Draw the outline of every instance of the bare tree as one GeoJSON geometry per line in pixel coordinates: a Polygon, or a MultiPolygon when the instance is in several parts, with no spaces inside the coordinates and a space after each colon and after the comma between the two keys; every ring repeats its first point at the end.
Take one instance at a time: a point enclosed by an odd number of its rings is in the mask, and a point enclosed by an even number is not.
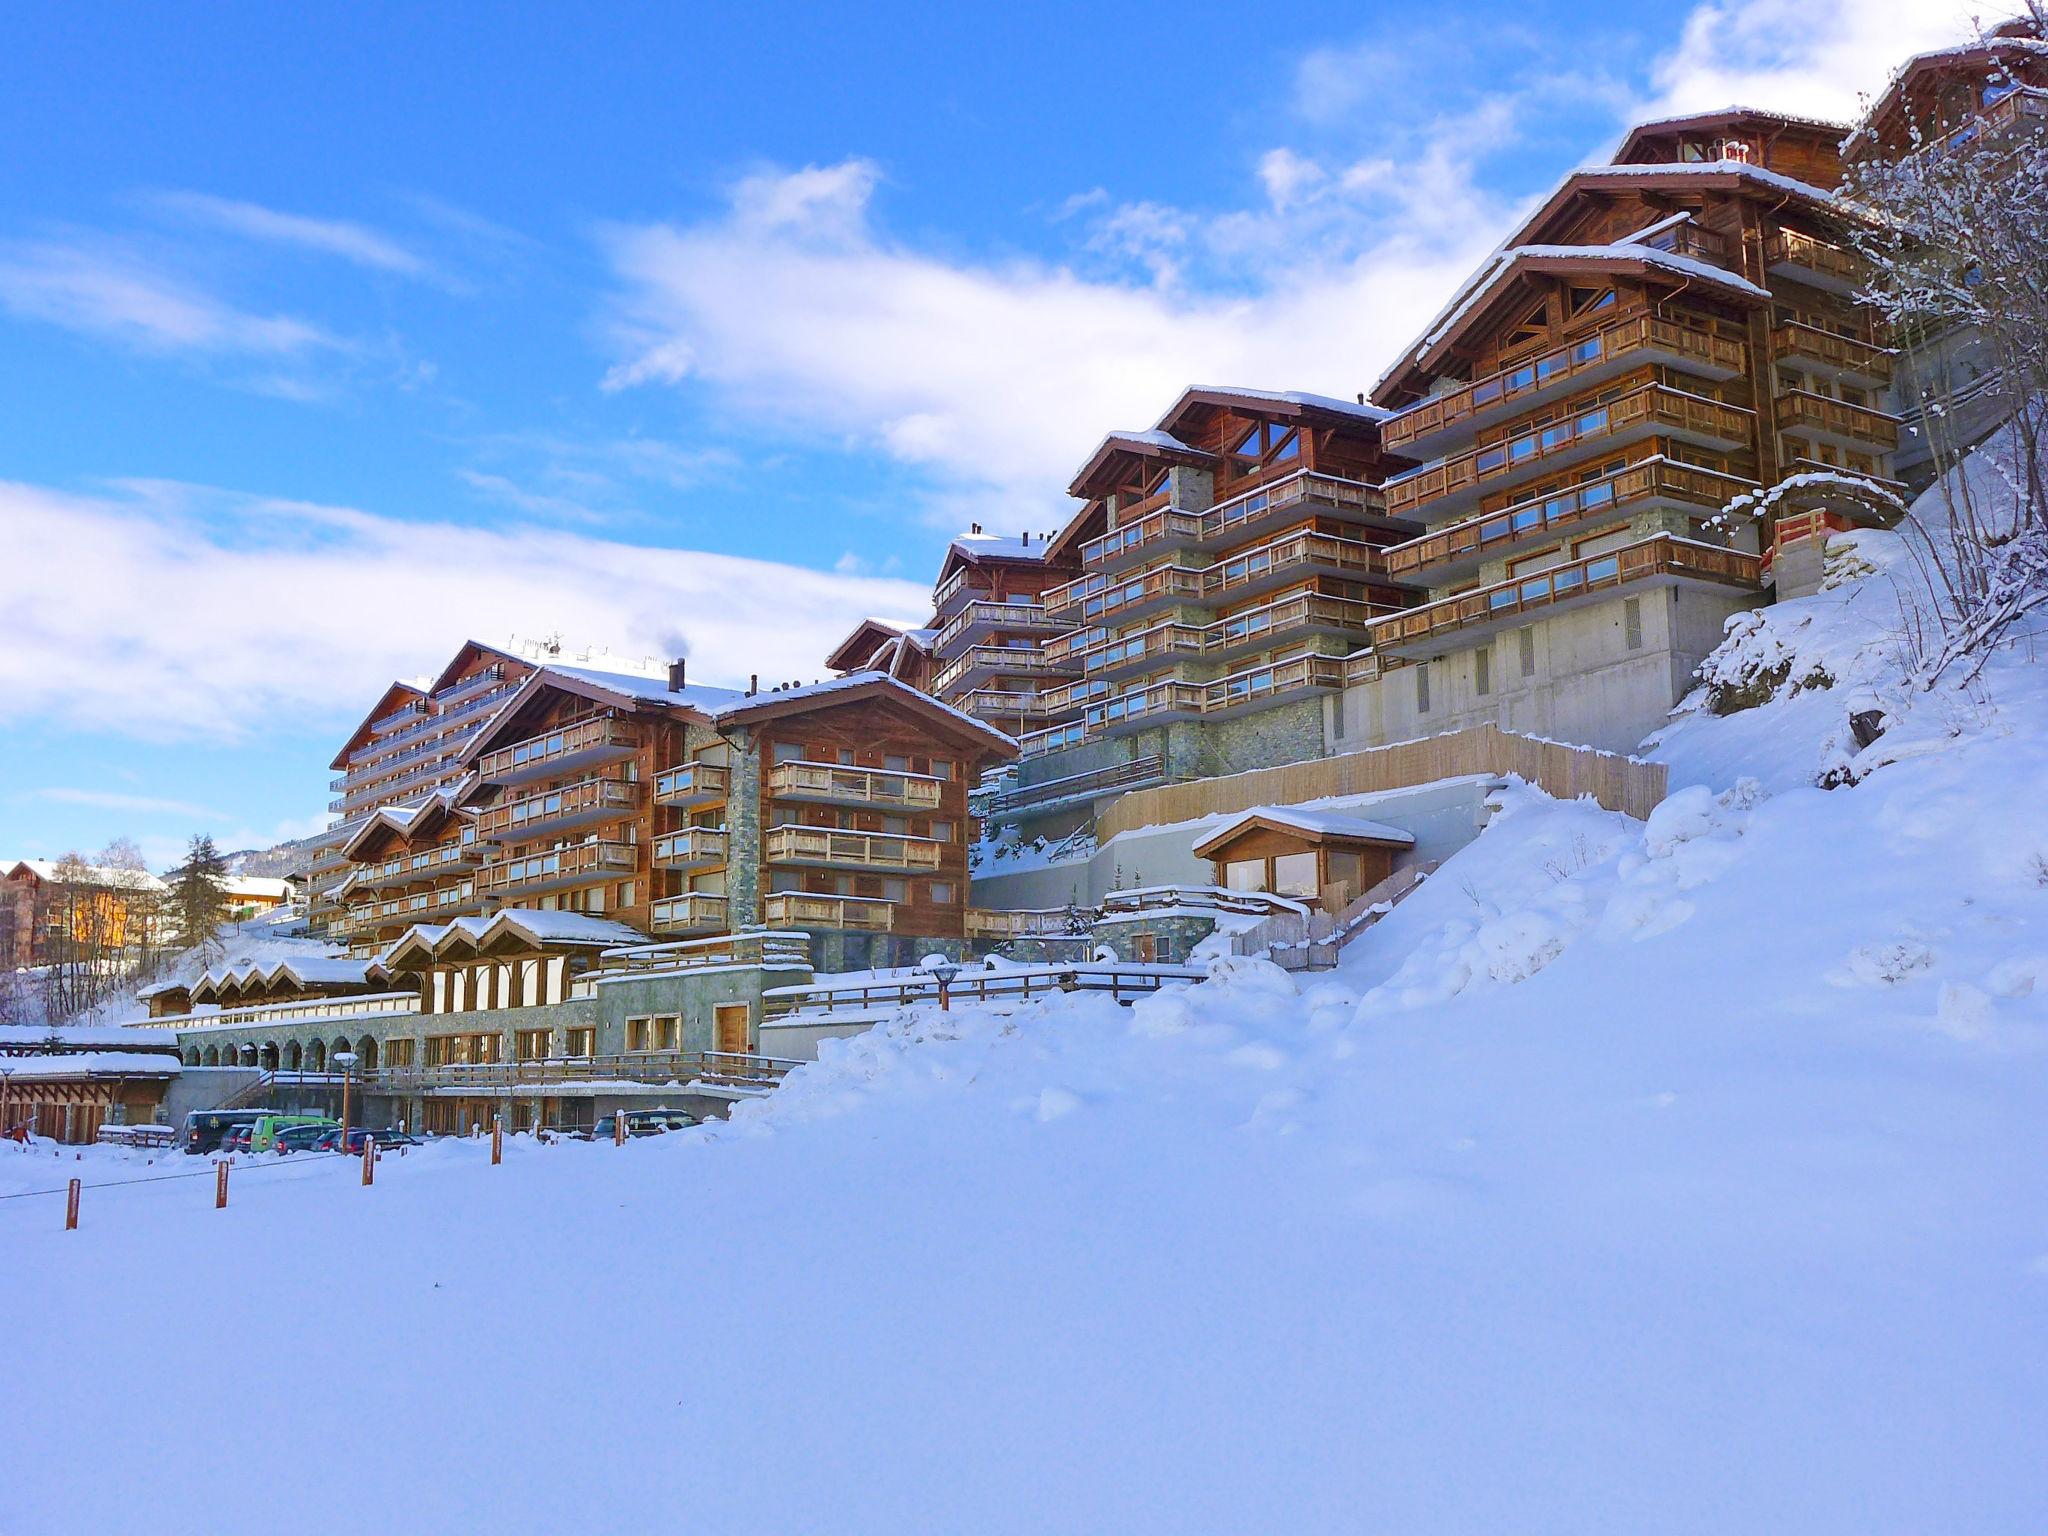
{"type": "MultiPolygon", "coordinates": [[[[1967,683],[2022,616],[2048,603],[2048,490],[2041,454],[2048,423],[2048,122],[2032,111],[2011,110],[1927,141],[1916,137],[1898,157],[1853,167],[1845,187],[1846,199],[1865,216],[1852,235],[1874,273],[1860,299],[1878,312],[1901,350],[1905,379],[1937,472],[1939,516],[1904,526],[1934,601],[1909,614],[1907,640],[1916,684],[1925,689],[1951,675],[1967,683]],[[1997,449],[1973,443],[1962,424],[1965,414],[2005,423],[1997,449]],[[1962,339],[1979,363],[1979,377],[1959,381],[1948,366],[1962,339]]],[[[1993,95],[2035,93],[2015,80],[1993,80],[1993,95]]]]}

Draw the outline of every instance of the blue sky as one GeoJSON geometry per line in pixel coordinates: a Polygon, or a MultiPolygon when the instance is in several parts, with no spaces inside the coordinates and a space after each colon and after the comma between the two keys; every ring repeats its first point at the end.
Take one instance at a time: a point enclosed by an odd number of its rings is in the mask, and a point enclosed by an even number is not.
{"type": "Polygon", "coordinates": [[[705,680],[817,675],[825,646],[862,613],[914,613],[948,531],[973,519],[1001,529],[1058,527],[1067,473],[1107,428],[1147,424],[1192,381],[1354,393],[1371,382],[1524,202],[1642,116],[1740,102],[1838,116],[1908,51],[1963,35],[1968,11],[1953,0],[1725,0],[1693,6],[1454,2],[1428,5],[901,7],[456,5],[14,7],[0,66],[0,506],[0,859],[136,839],[159,861],[199,829],[239,846],[312,829],[326,800],[327,759],[386,679],[434,671],[465,635],[549,634],[631,655],[687,652],[705,680]]]}

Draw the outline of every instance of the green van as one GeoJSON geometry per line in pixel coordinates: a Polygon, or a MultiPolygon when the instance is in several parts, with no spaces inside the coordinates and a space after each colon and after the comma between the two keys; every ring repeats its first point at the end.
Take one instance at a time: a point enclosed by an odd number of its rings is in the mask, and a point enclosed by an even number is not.
{"type": "Polygon", "coordinates": [[[252,1127],[249,1150],[253,1153],[271,1151],[276,1133],[289,1126],[310,1125],[330,1127],[338,1126],[339,1122],[328,1116],[299,1114],[265,1114],[255,1120],[252,1127]]]}

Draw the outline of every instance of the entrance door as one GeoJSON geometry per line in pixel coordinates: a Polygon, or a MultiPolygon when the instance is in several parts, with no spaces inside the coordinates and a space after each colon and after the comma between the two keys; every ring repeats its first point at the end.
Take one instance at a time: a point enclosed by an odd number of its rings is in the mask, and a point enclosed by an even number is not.
{"type": "Polygon", "coordinates": [[[750,1008],[746,1003],[717,1005],[715,1009],[715,1049],[722,1053],[745,1054],[750,1050],[750,1008]]]}
{"type": "Polygon", "coordinates": [[[1152,964],[1157,962],[1157,935],[1150,933],[1140,933],[1133,936],[1133,947],[1134,959],[1137,963],[1152,964]]]}

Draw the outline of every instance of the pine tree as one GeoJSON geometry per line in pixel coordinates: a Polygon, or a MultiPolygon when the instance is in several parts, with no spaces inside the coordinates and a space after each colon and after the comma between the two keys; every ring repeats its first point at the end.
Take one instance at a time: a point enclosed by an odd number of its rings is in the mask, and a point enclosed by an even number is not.
{"type": "Polygon", "coordinates": [[[226,862],[209,835],[194,835],[184,864],[171,881],[171,906],[185,943],[190,947],[211,944],[226,920],[228,901],[222,881],[227,873],[226,862]]]}

